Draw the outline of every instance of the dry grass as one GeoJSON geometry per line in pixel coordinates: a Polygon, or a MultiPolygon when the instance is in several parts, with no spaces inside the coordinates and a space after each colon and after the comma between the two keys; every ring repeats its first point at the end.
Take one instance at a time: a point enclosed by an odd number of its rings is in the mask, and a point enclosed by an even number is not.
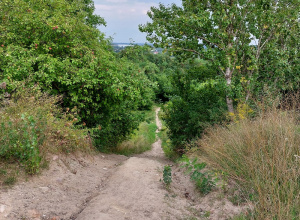
{"type": "Polygon", "coordinates": [[[23,167],[27,173],[32,174],[39,172],[39,169],[43,167],[45,163],[45,159],[48,154],[52,154],[82,152],[92,152],[93,148],[87,134],[87,130],[75,128],[73,124],[77,121],[75,113],[64,113],[57,103],[60,102],[60,98],[55,96],[50,96],[41,92],[39,88],[35,86],[31,88],[20,88],[17,92],[13,94],[13,98],[9,102],[2,100],[0,108],[0,157],[1,161],[0,165],[3,175],[0,175],[0,182],[12,176],[9,167],[13,167],[21,171],[23,167]]]}
{"type": "Polygon", "coordinates": [[[296,110],[281,110],[274,108],[260,112],[260,115],[254,119],[246,119],[226,127],[219,127],[211,128],[202,139],[197,142],[201,153],[201,158],[205,160],[214,167],[225,172],[240,185],[248,198],[252,197],[255,207],[254,219],[300,219],[300,137],[299,114],[296,110]]]}
{"type": "Polygon", "coordinates": [[[10,105],[3,108],[2,120],[10,120],[16,122],[18,122],[22,114],[28,116],[33,116],[37,124],[43,131],[43,140],[39,146],[40,153],[69,153],[77,151],[88,152],[92,149],[88,134],[87,129],[79,129],[74,127],[74,125],[78,120],[76,117],[76,111],[71,110],[63,111],[59,104],[61,102],[61,98],[57,96],[50,96],[46,93],[42,93],[38,87],[34,87],[30,88],[25,88],[19,91],[14,95],[10,105]]]}

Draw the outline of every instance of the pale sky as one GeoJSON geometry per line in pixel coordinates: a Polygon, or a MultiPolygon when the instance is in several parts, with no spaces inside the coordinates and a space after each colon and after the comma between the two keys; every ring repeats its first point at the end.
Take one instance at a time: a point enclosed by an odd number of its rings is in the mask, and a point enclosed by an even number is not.
{"type": "Polygon", "coordinates": [[[150,20],[146,13],[149,11],[151,6],[158,6],[159,1],[165,5],[169,5],[173,3],[181,5],[182,0],[117,0],[94,0],[95,8],[95,14],[97,14],[104,18],[107,23],[107,27],[101,26],[99,27],[100,31],[104,32],[108,38],[110,35],[113,39],[113,42],[118,43],[130,43],[132,40],[136,43],[146,43],[146,33],[141,33],[138,29],[138,24],[144,24],[150,20]]]}

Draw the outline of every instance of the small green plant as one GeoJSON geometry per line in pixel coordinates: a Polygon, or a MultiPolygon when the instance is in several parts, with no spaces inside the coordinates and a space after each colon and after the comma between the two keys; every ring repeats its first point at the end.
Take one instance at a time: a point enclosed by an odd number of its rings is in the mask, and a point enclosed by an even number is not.
{"type": "Polygon", "coordinates": [[[11,177],[7,177],[3,182],[4,185],[9,185],[7,186],[15,184],[16,180],[17,180],[15,176],[9,176],[11,177]]]}
{"type": "Polygon", "coordinates": [[[204,215],[205,218],[209,218],[211,214],[210,211],[206,211],[204,215]]]}
{"type": "Polygon", "coordinates": [[[3,169],[0,169],[0,175],[6,175],[7,173],[7,171],[3,169]]]}
{"type": "Polygon", "coordinates": [[[0,140],[1,145],[0,152],[0,157],[7,159],[15,159],[21,162],[25,167],[26,173],[33,174],[38,172],[41,159],[39,152],[38,146],[39,142],[38,137],[39,129],[33,116],[27,116],[22,113],[21,118],[14,120],[9,120],[7,123],[3,122],[1,123],[0,132],[3,136],[0,140]]]}
{"type": "Polygon", "coordinates": [[[167,165],[165,167],[164,165],[163,176],[163,180],[167,188],[169,188],[172,181],[172,175],[171,166],[167,165]]]}
{"type": "Polygon", "coordinates": [[[183,167],[185,167],[190,175],[191,180],[195,182],[197,189],[204,195],[208,194],[215,187],[217,179],[213,179],[212,175],[208,171],[204,172],[201,171],[206,167],[206,163],[198,163],[196,157],[195,159],[191,161],[186,155],[183,155],[182,158],[183,167]]]}

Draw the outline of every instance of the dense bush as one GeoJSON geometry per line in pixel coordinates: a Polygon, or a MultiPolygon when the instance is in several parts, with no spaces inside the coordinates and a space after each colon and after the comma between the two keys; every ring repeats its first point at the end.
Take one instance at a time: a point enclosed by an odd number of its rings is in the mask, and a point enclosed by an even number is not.
{"type": "Polygon", "coordinates": [[[185,143],[193,140],[201,135],[205,128],[212,124],[219,123],[225,119],[226,106],[225,97],[225,84],[220,80],[215,80],[209,79],[210,76],[215,74],[213,70],[208,67],[203,63],[197,61],[198,63],[189,64],[185,69],[179,70],[174,74],[172,81],[176,92],[169,102],[164,108],[165,113],[163,118],[165,121],[169,131],[169,136],[172,142],[174,150],[183,153],[185,147],[185,143]]]}
{"type": "Polygon", "coordinates": [[[99,127],[93,129],[92,132],[94,139],[94,143],[96,147],[100,150],[105,152],[110,151],[113,149],[111,148],[116,148],[118,144],[127,139],[127,138],[131,133],[133,131],[138,128],[138,127],[140,123],[144,119],[143,115],[139,112],[125,112],[117,114],[120,117],[106,122],[107,123],[103,125],[99,125],[99,127]]]}

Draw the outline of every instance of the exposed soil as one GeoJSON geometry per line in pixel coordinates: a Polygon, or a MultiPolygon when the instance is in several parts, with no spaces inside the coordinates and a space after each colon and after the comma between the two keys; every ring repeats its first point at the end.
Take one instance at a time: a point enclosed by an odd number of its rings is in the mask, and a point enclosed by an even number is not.
{"type": "MultiPolygon", "coordinates": [[[[113,155],[100,154],[96,156],[85,157],[81,156],[52,156],[49,168],[40,175],[31,178],[25,182],[21,182],[8,189],[0,189],[0,220],[17,220],[21,219],[44,220],[74,219],[79,220],[137,220],[146,219],[150,220],[169,219],[227,219],[243,211],[245,207],[235,206],[227,200],[221,190],[217,190],[204,197],[199,194],[181,168],[171,162],[165,157],[161,148],[161,141],[159,140],[153,144],[152,150],[132,157],[113,155]],[[168,191],[161,180],[163,168],[167,164],[172,166],[172,183],[168,191]]],[[[156,111],[156,122],[160,130],[161,125],[157,115],[159,107],[156,111]]]]}

